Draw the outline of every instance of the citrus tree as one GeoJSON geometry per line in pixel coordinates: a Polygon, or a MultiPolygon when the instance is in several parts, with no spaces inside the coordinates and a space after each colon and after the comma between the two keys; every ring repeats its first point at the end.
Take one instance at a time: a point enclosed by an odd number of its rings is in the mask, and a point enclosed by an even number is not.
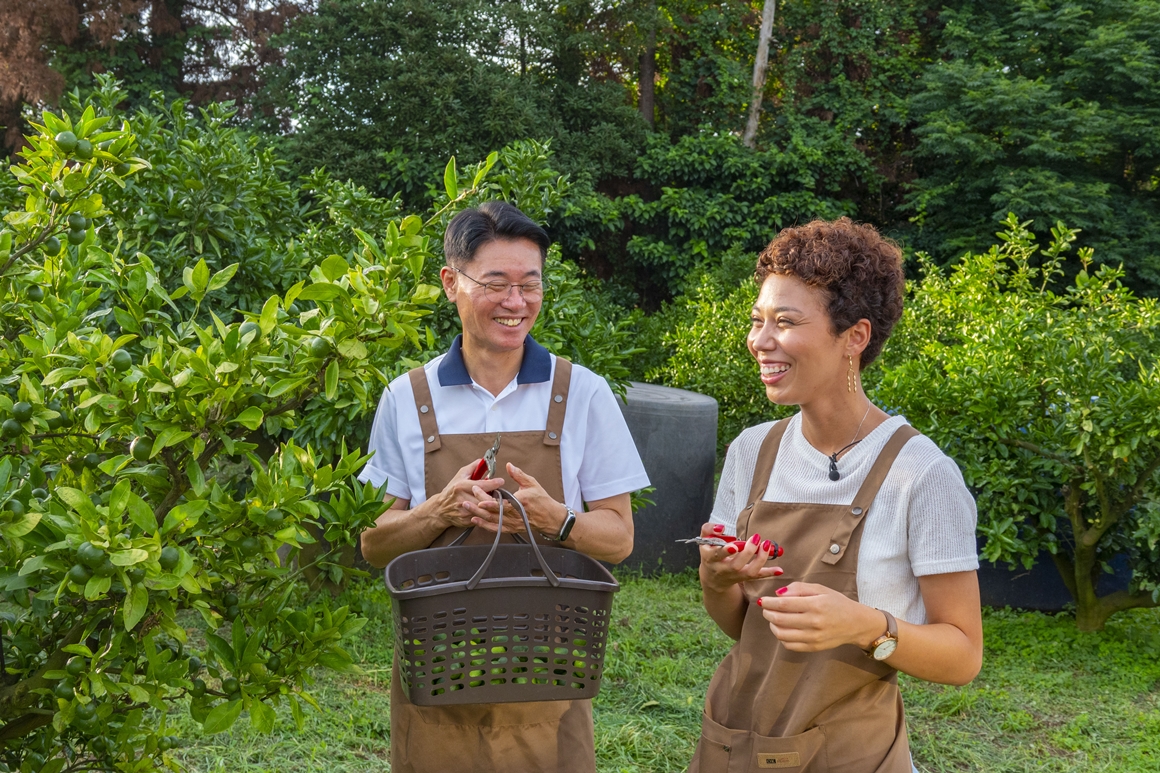
{"type": "Polygon", "coordinates": [[[924,258],[925,277],[913,287],[903,319],[884,352],[881,380],[873,395],[883,406],[900,411],[958,462],[977,499],[984,558],[1030,567],[1041,551],[1048,551],[1075,600],[1078,628],[1098,630],[1112,614],[1127,608],[1160,605],[1160,308],[1155,299],[1139,298],[1121,284],[1122,269],[1103,266],[1090,274],[1091,249],[1077,251],[1083,270],[1067,281],[1060,270],[1077,232],[1058,224],[1048,247],[1040,251],[1026,223],[1008,215],[999,245],[982,254],[968,256],[945,275],[924,258]],[[1097,596],[1097,580],[1116,554],[1126,555],[1133,570],[1131,588],[1097,596]]]}
{"type": "MultiPolygon", "coordinates": [[[[270,730],[282,702],[301,723],[307,668],[351,668],[340,641],[364,622],[294,580],[306,567],[293,559],[319,532],[332,547],[348,544],[383,511],[382,493],[353,479],[367,457],[343,447],[323,459],[308,445],[280,441],[259,456],[257,437],[288,438],[307,404],[322,412],[340,390],[370,410],[386,378],[381,366],[402,351],[418,351],[429,335],[420,325],[439,289],[418,280],[431,253],[430,222],[414,216],[394,219],[376,239],[362,232],[345,256],[316,254],[308,277],[244,313],[206,307],[206,296],[228,286],[238,268],[231,264],[212,271],[204,260],[189,261],[176,287],[164,282],[149,255],[127,248],[106,218],[126,180],[148,186],[150,163],[136,154],[139,143],[132,123],[91,105],[78,115],[45,113],[13,171],[23,206],[5,213],[0,244],[0,770],[40,771],[109,770],[140,771],[171,765],[164,715],[172,702],[189,698],[190,713],[209,732],[225,730],[245,711],[254,727],[270,730]]],[[[328,573],[344,571],[324,553],[314,559],[328,573]]]]}

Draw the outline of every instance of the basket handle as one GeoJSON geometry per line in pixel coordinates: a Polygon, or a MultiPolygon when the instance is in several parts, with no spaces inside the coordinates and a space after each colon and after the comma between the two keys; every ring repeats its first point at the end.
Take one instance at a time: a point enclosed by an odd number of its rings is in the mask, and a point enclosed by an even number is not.
{"type": "Polygon", "coordinates": [[[509,499],[515,506],[522,518],[529,541],[541,568],[552,587],[558,587],[560,583],[559,579],[549,566],[542,554],[537,544],[525,511],[522,505],[516,497],[506,490],[501,489],[496,492],[496,496],[499,503],[499,512],[496,536],[488,555],[480,567],[467,583],[465,587],[469,590],[474,589],[489,567],[498,549],[502,533],[503,523],[504,499],[509,499]]]}

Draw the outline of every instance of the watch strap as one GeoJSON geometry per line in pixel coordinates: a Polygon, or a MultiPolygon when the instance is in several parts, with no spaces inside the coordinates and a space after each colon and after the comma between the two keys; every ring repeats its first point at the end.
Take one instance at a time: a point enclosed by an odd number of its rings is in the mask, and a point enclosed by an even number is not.
{"type": "Polygon", "coordinates": [[[555,538],[556,541],[561,542],[566,541],[576,521],[576,515],[573,509],[565,503],[566,513],[566,517],[558,534],[555,538]]]}
{"type": "Polygon", "coordinates": [[[878,609],[886,618],[887,627],[886,632],[875,639],[871,644],[867,652],[872,655],[879,646],[887,641],[898,641],[898,630],[896,618],[889,612],[885,610],[878,609]]]}

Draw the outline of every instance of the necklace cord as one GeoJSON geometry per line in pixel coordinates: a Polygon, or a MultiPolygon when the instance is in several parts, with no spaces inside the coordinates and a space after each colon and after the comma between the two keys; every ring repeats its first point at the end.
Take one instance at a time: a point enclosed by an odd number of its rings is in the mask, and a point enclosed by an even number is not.
{"type": "Polygon", "coordinates": [[[840,474],[837,467],[838,456],[847,450],[860,443],[863,438],[858,437],[870,410],[872,403],[867,399],[867,408],[865,413],[856,430],[853,440],[845,446],[829,455],[828,456],[830,462],[828,475],[831,480],[836,481],[840,479],[840,474]]]}

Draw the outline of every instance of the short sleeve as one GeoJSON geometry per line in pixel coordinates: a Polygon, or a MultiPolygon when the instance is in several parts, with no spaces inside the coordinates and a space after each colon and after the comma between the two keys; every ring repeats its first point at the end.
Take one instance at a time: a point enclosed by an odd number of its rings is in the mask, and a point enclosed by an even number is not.
{"type": "Polygon", "coordinates": [[[387,495],[405,500],[412,500],[412,493],[408,484],[403,455],[398,434],[395,394],[388,387],[384,391],[373,421],[367,451],[373,454],[357,478],[364,483],[369,482],[376,486],[387,484],[387,495]]]}
{"type": "Polygon", "coordinates": [[[720,524],[724,525],[729,536],[736,536],[736,524],[738,512],[736,491],[738,472],[739,443],[735,441],[728,446],[726,456],[709,522],[713,524],[720,524]]]}
{"type": "Polygon", "coordinates": [[[908,533],[909,555],[913,574],[917,577],[977,570],[979,566],[976,537],[977,514],[975,502],[964,482],[961,472],[955,462],[941,453],[939,458],[927,467],[916,479],[911,492],[908,511],[908,533]]]}
{"type": "Polygon", "coordinates": [[[586,502],[597,501],[648,487],[649,480],[642,461],[619,406],[607,383],[596,375],[598,381],[588,407],[587,424],[584,450],[578,474],[581,497],[586,502]]]}

